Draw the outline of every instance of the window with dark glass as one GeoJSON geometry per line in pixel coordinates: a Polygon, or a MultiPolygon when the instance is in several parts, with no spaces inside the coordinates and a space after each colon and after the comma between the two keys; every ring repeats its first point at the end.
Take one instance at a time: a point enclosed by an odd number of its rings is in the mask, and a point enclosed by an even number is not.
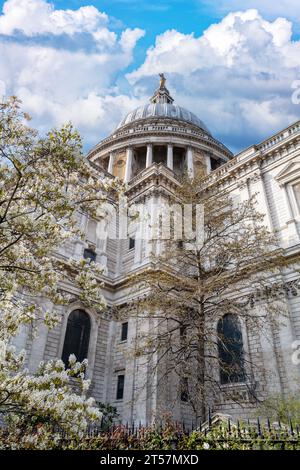
{"type": "Polygon", "coordinates": [[[217,326],[218,340],[218,350],[220,370],[220,380],[222,384],[242,382],[245,380],[244,359],[242,333],[238,319],[233,314],[227,314],[220,319],[217,326]]]}
{"type": "Polygon", "coordinates": [[[182,338],[186,338],[187,328],[187,326],[183,324],[181,324],[180,327],[179,332],[180,330],[180,337],[182,338]]]}
{"type": "Polygon", "coordinates": [[[124,387],[125,379],[125,375],[118,375],[117,382],[117,388],[116,399],[119,400],[123,399],[124,393],[124,387]]]}
{"type": "Polygon", "coordinates": [[[188,388],[188,378],[184,377],[182,377],[180,383],[180,397],[182,402],[188,402],[189,397],[188,388]]]}
{"type": "Polygon", "coordinates": [[[209,159],[211,160],[211,170],[214,170],[218,168],[224,163],[221,159],[217,158],[213,158],[209,159]]]}
{"type": "Polygon", "coordinates": [[[86,248],[85,250],[84,248],[84,252],[83,255],[84,259],[87,259],[91,261],[95,262],[96,260],[97,255],[96,255],[95,251],[91,250],[93,249],[86,248]]]}
{"type": "Polygon", "coordinates": [[[69,357],[72,353],[76,356],[76,360],[80,362],[87,358],[90,336],[91,324],[89,315],[85,311],[81,310],[74,310],[69,316],[66,331],[62,355],[62,359],[66,366],[68,366],[69,357]]]}
{"type": "Polygon", "coordinates": [[[126,341],[128,336],[128,322],[124,322],[123,324],[122,322],[121,329],[121,341],[126,341]]]}
{"type": "Polygon", "coordinates": [[[183,240],[178,240],[177,243],[178,249],[183,249],[184,243],[183,245],[183,240]]]}
{"type": "Polygon", "coordinates": [[[134,237],[130,237],[129,240],[129,250],[133,249],[135,246],[135,239],[134,237]]]}

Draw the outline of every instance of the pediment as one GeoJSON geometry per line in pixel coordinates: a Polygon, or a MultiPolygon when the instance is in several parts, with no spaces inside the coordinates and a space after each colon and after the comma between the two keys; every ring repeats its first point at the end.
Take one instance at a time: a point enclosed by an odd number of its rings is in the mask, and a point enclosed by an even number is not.
{"type": "Polygon", "coordinates": [[[296,179],[300,178],[300,156],[287,164],[279,173],[276,177],[276,180],[280,183],[278,184],[283,185],[292,181],[296,179]]]}

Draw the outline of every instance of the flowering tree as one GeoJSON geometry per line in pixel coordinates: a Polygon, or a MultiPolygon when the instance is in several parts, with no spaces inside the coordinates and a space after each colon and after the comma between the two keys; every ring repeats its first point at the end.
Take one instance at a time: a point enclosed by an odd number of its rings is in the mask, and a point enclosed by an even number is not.
{"type": "Polygon", "coordinates": [[[47,445],[55,427],[59,427],[70,433],[76,434],[84,430],[89,420],[99,419],[100,415],[91,399],[85,397],[90,382],[84,379],[85,363],[78,364],[75,357],[70,357],[70,368],[66,370],[61,360],[41,365],[37,373],[32,375],[24,368],[25,352],[16,352],[12,345],[12,338],[18,334],[21,325],[28,324],[35,326],[42,320],[50,327],[57,321],[55,314],[43,310],[37,306],[35,299],[40,296],[50,299],[55,306],[69,301],[59,290],[60,280],[68,279],[79,288],[81,301],[100,309],[106,305],[101,293],[101,267],[94,263],[88,264],[86,260],[66,260],[56,255],[56,248],[70,239],[83,236],[78,227],[78,213],[83,211],[95,217],[99,207],[107,198],[107,194],[121,190],[118,181],[102,177],[90,166],[83,156],[80,136],[71,124],[53,130],[42,138],[28,126],[29,116],[21,111],[20,103],[14,96],[0,104],[0,335],[1,356],[0,361],[0,412],[6,421],[6,434],[21,445],[37,439],[40,447],[47,445]],[[73,392],[75,382],[80,393],[73,392]]]}

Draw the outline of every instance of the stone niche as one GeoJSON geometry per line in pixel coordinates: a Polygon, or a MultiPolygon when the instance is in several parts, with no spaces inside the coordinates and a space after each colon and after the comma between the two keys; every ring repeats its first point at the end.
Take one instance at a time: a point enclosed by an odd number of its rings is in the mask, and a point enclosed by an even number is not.
{"type": "Polygon", "coordinates": [[[121,151],[121,152],[116,153],[114,160],[113,170],[113,174],[114,176],[119,178],[119,179],[123,180],[125,175],[126,161],[126,153],[125,151],[121,151]]]}
{"type": "Polygon", "coordinates": [[[205,158],[205,154],[199,150],[195,150],[194,153],[194,170],[195,176],[199,175],[198,176],[207,174],[207,168],[205,158]]]}

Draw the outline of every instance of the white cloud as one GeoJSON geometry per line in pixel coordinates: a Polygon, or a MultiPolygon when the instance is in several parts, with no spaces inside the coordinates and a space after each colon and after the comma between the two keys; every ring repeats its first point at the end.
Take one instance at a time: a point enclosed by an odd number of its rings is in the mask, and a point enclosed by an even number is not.
{"type": "Polygon", "coordinates": [[[292,103],[292,83],[300,78],[300,41],[292,41],[292,23],[283,17],[268,21],[254,9],[229,14],[220,22],[211,26],[200,36],[169,30],[158,36],[154,45],[149,48],[141,66],[126,76],[132,86],[130,94],[124,74],[132,60],[137,41],[145,33],[139,29],[126,29],[119,35],[110,29],[110,18],[94,7],[88,6],[73,10],[56,10],[47,0],[7,0],[0,16],[0,94],[15,94],[23,100],[24,108],[34,116],[33,124],[43,130],[71,119],[79,128],[89,147],[111,132],[124,115],[136,106],[148,100],[157,84],[157,73],[166,72],[168,85],[177,103],[190,109],[202,118],[214,134],[233,149],[239,149],[256,142],[299,118],[300,107],[292,103]]]}
{"type": "Polygon", "coordinates": [[[7,0],[3,9],[3,14],[0,19],[0,93],[15,94],[22,99],[24,108],[33,116],[33,124],[43,130],[70,120],[79,128],[87,144],[93,144],[111,132],[124,113],[128,112],[132,107],[138,104],[135,99],[124,96],[119,90],[117,84],[118,77],[132,61],[135,44],[145,33],[138,28],[124,30],[120,37],[108,28],[109,18],[94,7],[87,6],[74,11],[70,10],[57,10],[45,0],[7,0]]]}
{"type": "Polygon", "coordinates": [[[95,32],[107,24],[108,18],[106,14],[102,13],[93,6],[82,7],[77,10],[55,10],[52,4],[48,3],[44,0],[7,0],[3,7],[3,15],[0,19],[0,33],[5,34],[11,34],[19,30],[28,36],[32,36],[44,33],[49,33],[59,35],[63,33],[71,35],[77,32],[95,32]]]}
{"type": "Polygon", "coordinates": [[[127,75],[132,85],[144,90],[145,94],[150,92],[153,81],[153,75],[163,71],[167,74],[169,87],[172,91],[178,104],[184,105],[199,115],[213,132],[234,148],[240,148],[265,137],[294,121],[300,118],[300,108],[292,104],[292,93],[291,86],[293,81],[300,78],[300,41],[292,41],[292,23],[282,17],[272,22],[267,21],[254,9],[228,14],[220,23],[211,25],[200,37],[190,34],[182,34],[175,30],[168,31],[157,37],[155,45],[148,49],[145,61],[138,69],[127,75]]]}
{"type": "Polygon", "coordinates": [[[281,16],[291,19],[296,22],[300,21],[300,17],[299,0],[280,0],[276,1],[272,0],[218,0],[218,3],[214,0],[200,0],[201,4],[204,3],[212,7],[214,11],[218,10],[223,13],[226,13],[239,10],[240,9],[246,10],[247,9],[258,9],[260,13],[268,18],[275,18],[281,16]]]}

